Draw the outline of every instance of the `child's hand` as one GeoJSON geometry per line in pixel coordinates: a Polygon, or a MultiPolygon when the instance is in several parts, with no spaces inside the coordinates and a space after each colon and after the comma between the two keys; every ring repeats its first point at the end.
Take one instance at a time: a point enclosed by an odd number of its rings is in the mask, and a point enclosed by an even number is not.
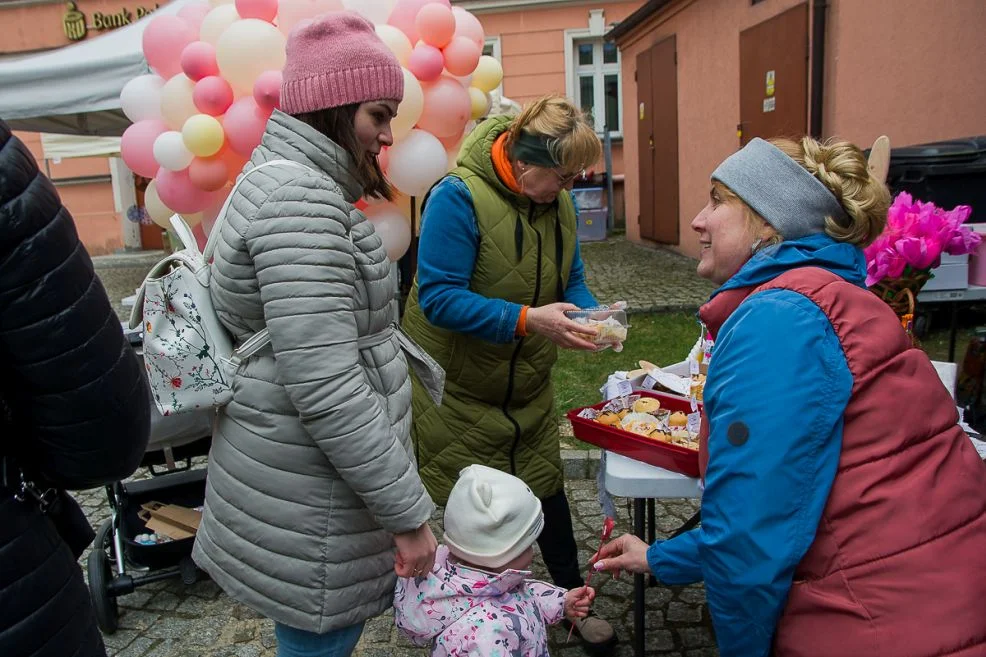
{"type": "Polygon", "coordinates": [[[585,618],[588,614],[592,602],[595,596],[595,590],[591,587],[587,586],[583,586],[578,588],[570,590],[566,593],[564,601],[564,614],[566,618],[573,621],[580,618],[585,618]]]}

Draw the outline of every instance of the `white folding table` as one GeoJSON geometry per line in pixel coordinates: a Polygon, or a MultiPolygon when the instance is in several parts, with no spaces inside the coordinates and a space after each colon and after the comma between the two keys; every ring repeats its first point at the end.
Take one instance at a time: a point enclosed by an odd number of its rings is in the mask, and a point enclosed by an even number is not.
{"type": "MultiPolygon", "coordinates": [[[[604,486],[609,494],[633,499],[633,513],[634,533],[649,544],[654,542],[656,529],[655,499],[684,498],[701,498],[700,480],[647,464],[612,452],[605,452],[604,486]]],[[[644,597],[646,582],[644,575],[634,575],[634,623],[633,649],[635,657],[642,657],[644,653],[644,622],[645,602],[644,597]]]]}

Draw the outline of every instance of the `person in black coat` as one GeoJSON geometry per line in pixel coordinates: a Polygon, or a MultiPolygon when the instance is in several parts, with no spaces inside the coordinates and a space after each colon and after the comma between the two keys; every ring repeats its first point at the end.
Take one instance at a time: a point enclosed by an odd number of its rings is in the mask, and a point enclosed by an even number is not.
{"type": "Polygon", "coordinates": [[[51,181],[41,174],[30,151],[0,119],[0,476],[0,653],[6,657],[102,657],[106,654],[77,558],[93,536],[80,508],[63,490],[91,488],[128,477],[139,465],[148,441],[150,416],[149,395],[141,364],[125,339],[106,293],[78,236],[70,212],[63,206],[51,181]],[[30,492],[20,495],[22,476],[41,492],[52,489],[46,514],[30,492]]]}

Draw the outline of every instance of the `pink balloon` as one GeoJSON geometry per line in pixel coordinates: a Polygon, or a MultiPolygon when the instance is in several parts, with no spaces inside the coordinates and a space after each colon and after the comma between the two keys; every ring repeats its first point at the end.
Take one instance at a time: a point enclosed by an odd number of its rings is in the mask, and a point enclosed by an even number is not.
{"type": "Polygon", "coordinates": [[[232,182],[228,184],[213,194],[208,204],[202,211],[202,220],[200,224],[206,237],[211,233],[225,200],[231,190],[232,182]]]}
{"type": "Polygon", "coordinates": [[[199,189],[190,181],[187,169],[176,172],[161,168],[155,177],[157,191],[161,201],[169,208],[178,213],[187,214],[199,212],[207,206],[213,198],[213,194],[199,189]]]}
{"type": "Polygon", "coordinates": [[[216,58],[216,51],[213,45],[203,41],[196,41],[187,45],[181,53],[180,62],[182,71],[193,81],[197,81],[209,76],[219,75],[219,70],[216,58]]]}
{"type": "Polygon", "coordinates": [[[252,96],[242,98],[234,102],[227,111],[223,120],[227,141],[233,150],[243,155],[249,155],[260,142],[262,136],[271,111],[260,107],[252,96]]]}
{"type": "Polygon", "coordinates": [[[455,19],[451,9],[441,4],[431,3],[424,6],[419,10],[415,22],[421,40],[440,49],[450,42],[455,32],[455,19]]]}
{"type": "Polygon", "coordinates": [[[141,176],[148,178],[154,177],[160,167],[153,155],[153,144],[158,137],[169,129],[163,121],[151,119],[137,122],[128,127],[121,138],[121,155],[128,167],[134,172],[141,176]]]}
{"type": "Polygon", "coordinates": [[[142,45],[144,54],[150,66],[165,79],[169,78],[181,72],[180,56],[186,46],[196,40],[196,33],[190,24],[178,16],[168,15],[161,15],[153,18],[144,30],[142,37],[142,45]]]}
{"type": "Polygon", "coordinates": [[[475,16],[466,10],[460,7],[453,7],[452,10],[456,22],[455,36],[463,36],[472,40],[482,49],[485,43],[485,33],[481,23],[475,16]]]}
{"type": "Polygon", "coordinates": [[[218,190],[225,186],[229,178],[229,172],[226,162],[220,157],[213,156],[209,158],[194,158],[188,169],[189,181],[200,190],[210,192],[218,190]]]}
{"type": "Polygon", "coordinates": [[[455,36],[443,50],[444,66],[454,76],[467,76],[475,70],[482,54],[482,48],[469,38],[462,36],[455,36]]]}
{"type": "Polygon", "coordinates": [[[422,114],[417,123],[417,127],[428,132],[439,138],[450,138],[462,132],[471,115],[471,101],[468,91],[455,80],[444,77],[432,84],[423,85],[424,99],[424,108],[422,114]]]}
{"type": "Polygon", "coordinates": [[[235,0],[236,9],[241,18],[255,18],[272,23],[278,12],[278,0],[235,0]]]}
{"type": "Polygon", "coordinates": [[[414,48],[409,58],[407,68],[419,80],[423,82],[429,82],[437,80],[442,74],[445,64],[441,50],[420,41],[414,48]]]}
{"type": "Polygon", "coordinates": [[[200,112],[213,116],[220,116],[229,108],[235,98],[232,89],[227,81],[221,77],[216,75],[203,78],[196,83],[193,90],[193,103],[200,112]]]}
{"type": "Polygon", "coordinates": [[[260,74],[255,82],[253,89],[253,96],[258,105],[263,108],[272,110],[280,107],[280,95],[282,79],[282,71],[272,70],[260,74]]]}
{"type": "Polygon", "coordinates": [[[419,39],[418,29],[416,25],[416,18],[421,8],[427,4],[436,3],[441,4],[447,7],[451,7],[451,0],[397,0],[388,20],[388,24],[392,25],[403,31],[412,44],[416,43],[419,39]]]}
{"type": "Polygon", "coordinates": [[[205,17],[213,8],[208,2],[200,2],[187,5],[183,7],[177,12],[177,16],[187,22],[192,29],[195,36],[197,37],[199,33],[200,27],[205,17]]]}

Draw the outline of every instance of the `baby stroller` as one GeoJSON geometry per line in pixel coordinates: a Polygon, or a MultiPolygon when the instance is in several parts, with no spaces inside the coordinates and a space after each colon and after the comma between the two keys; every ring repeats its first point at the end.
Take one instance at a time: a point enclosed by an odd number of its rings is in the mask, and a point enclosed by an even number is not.
{"type": "MultiPolygon", "coordinates": [[[[98,625],[105,633],[112,634],[118,628],[118,610],[117,597],[131,593],[139,586],[179,575],[185,584],[193,584],[200,573],[190,558],[194,537],[153,544],[139,543],[136,538],[149,532],[139,514],[142,504],[153,501],[193,508],[203,504],[205,490],[206,468],[192,469],[192,458],[207,455],[210,448],[213,412],[210,408],[199,412],[163,417],[149,396],[152,412],[150,440],[140,467],[146,468],[150,476],[141,480],[113,483],[105,487],[112,515],[99,526],[87,564],[89,587],[98,625]]],[[[140,329],[131,331],[124,324],[124,332],[138,353],[143,343],[140,329]]]]}

